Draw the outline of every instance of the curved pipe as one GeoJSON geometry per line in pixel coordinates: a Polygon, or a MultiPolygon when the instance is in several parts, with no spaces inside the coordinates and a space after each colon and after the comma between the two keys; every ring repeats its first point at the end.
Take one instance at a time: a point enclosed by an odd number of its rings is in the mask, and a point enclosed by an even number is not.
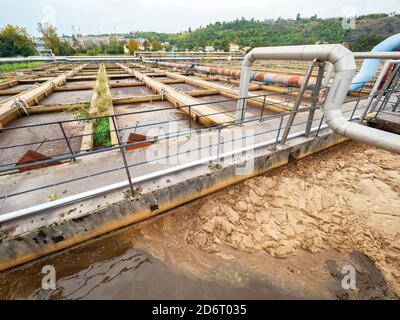
{"type": "MultiPolygon", "coordinates": [[[[310,60],[329,61],[334,65],[335,73],[334,79],[323,108],[323,112],[325,121],[329,128],[338,134],[360,142],[367,143],[396,153],[400,153],[400,140],[396,134],[386,132],[352,122],[347,121],[343,116],[341,109],[348,91],[349,86],[355,74],[356,68],[353,53],[341,45],[337,44],[335,45],[319,45],[297,46],[277,47],[255,48],[246,55],[242,65],[241,77],[239,91],[239,97],[244,99],[248,94],[248,90],[251,73],[251,67],[254,61],[259,60],[310,60]]],[[[242,108],[246,107],[246,101],[239,101],[237,107],[237,120],[240,121],[243,112],[242,108]]]]}
{"type": "MultiPolygon", "coordinates": [[[[359,89],[368,82],[372,80],[378,69],[381,61],[380,59],[370,59],[364,61],[358,74],[355,76],[349,89],[351,91],[355,91],[359,89]]],[[[389,37],[374,47],[371,51],[372,53],[396,51],[400,49],[400,33],[389,37]]]]}

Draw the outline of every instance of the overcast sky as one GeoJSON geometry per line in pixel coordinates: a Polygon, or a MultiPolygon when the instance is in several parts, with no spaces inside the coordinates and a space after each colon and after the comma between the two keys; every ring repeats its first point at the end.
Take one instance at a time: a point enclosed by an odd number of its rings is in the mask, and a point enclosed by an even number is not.
{"type": "Polygon", "coordinates": [[[84,34],[91,33],[95,34],[102,33],[140,31],[175,32],[187,30],[189,26],[193,29],[218,21],[227,21],[242,17],[260,19],[268,19],[281,17],[288,18],[294,18],[298,12],[305,17],[316,14],[320,17],[359,15],[368,13],[400,11],[400,0],[255,0],[131,0],[11,0],[0,0],[0,27],[10,23],[26,27],[29,33],[37,35],[37,23],[45,21],[55,24],[60,33],[71,34],[73,25],[84,34]]]}

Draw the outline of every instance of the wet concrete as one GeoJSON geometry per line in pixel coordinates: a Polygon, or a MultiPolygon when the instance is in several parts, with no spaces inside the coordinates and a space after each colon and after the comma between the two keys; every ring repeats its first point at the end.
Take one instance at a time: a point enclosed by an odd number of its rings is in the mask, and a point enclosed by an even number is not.
{"type": "Polygon", "coordinates": [[[8,99],[8,98],[14,96],[12,95],[0,95],[0,101],[2,101],[8,99]]]}
{"type": "Polygon", "coordinates": [[[181,84],[171,84],[172,87],[177,88],[184,92],[196,91],[200,90],[204,90],[205,89],[197,86],[196,86],[184,83],[179,83],[181,84]]]}
{"type": "MultiPolygon", "coordinates": [[[[48,140],[60,139],[64,137],[58,124],[52,124],[50,125],[10,130],[5,131],[1,133],[0,148],[4,148],[8,146],[27,144],[28,145],[4,149],[0,149],[0,165],[4,165],[16,163],[23,154],[29,149],[39,152],[47,156],[54,156],[68,153],[69,150],[65,140],[61,140],[52,142],[45,142],[48,140]]],[[[56,121],[69,120],[74,118],[72,113],[65,112],[57,113],[34,114],[27,117],[22,117],[15,120],[8,127],[14,127],[51,122],[56,121]]],[[[79,151],[82,138],[75,136],[83,134],[84,126],[76,121],[63,124],[67,137],[73,137],[69,139],[72,148],[74,152],[79,151]]]]}
{"type": "MultiPolygon", "coordinates": [[[[288,102],[294,104],[297,98],[296,96],[290,96],[284,93],[278,93],[267,90],[254,90],[256,91],[251,91],[251,94],[258,95],[266,95],[268,101],[268,98],[281,100],[283,104],[288,102]]],[[[310,99],[306,98],[302,98],[301,104],[302,106],[306,106],[310,103],[310,99]]],[[[289,92],[294,92],[298,91],[298,88],[293,88],[288,91],[289,92]]],[[[307,94],[310,91],[306,91],[307,94]]]]}
{"type": "Polygon", "coordinates": [[[166,76],[159,76],[157,77],[151,76],[151,78],[155,78],[157,80],[170,80],[172,79],[166,76]]]}
{"type": "Polygon", "coordinates": [[[14,86],[9,89],[16,90],[28,90],[35,87],[35,85],[33,84],[21,84],[14,86]]]}
{"type": "Polygon", "coordinates": [[[92,80],[88,80],[86,81],[67,81],[67,82],[63,87],[79,86],[82,85],[92,85],[94,86],[96,82],[97,81],[92,80]]]}
{"type": "Polygon", "coordinates": [[[46,105],[64,104],[69,103],[80,103],[86,101],[90,101],[91,98],[93,94],[93,90],[78,90],[76,91],[54,92],[50,94],[50,95],[39,102],[39,104],[46,105]]]}
{"type": "Polygon", "coordinates": [[[129,77],[125,78],[115,79],[109,80],[109,84],[124,83],[132,83],[139,82],[135,79],[137,78],[132,77],[129,77]]]}
{"type": "Polygon", "coordinates": [[[68,81],[72,82],[76,81],[89,80],[94,80],[94,82],[97,78],[97,74],[89,75],[77,74],[76,76],[70,77],[69,76],[68,81]],[[83,78],[85,79],[82,79],[83,78]]]}
{"type": "MultiPolygon", "coordinates": [[[[211,96],[206,96],[196,98],[204,102],[209,102],[216,106],[217,107],[222,111],[224,111],[228,113],[226,114],[236,115],[236,110],[237,102],[236,100],[232,100],[224,96],[220,95],[215,95],[211,96]],[[226,101],[224,100],[229,100],[231,101],[222,102],[218,102],[219,101],[226,101]],[[217,103],[211,103],[215,101],[217,103]]],[[[249,105],[247,105],[246,113],[245,117],[251,117],[260,116],[261,114],[261,107],[249,105]]],[[[264,110],[263,114],[264,116],[277,114],[266,110],[264,110]]]]}
{"type": "Polygon", "coordinates": [[[139,86],[135,87],[127,87],[115,88],[111,88],[111,94],[112,92],[113,97],[120,98],[124,98],[134,96],[152,95],[155,93],[154,92],[145,86],[139,86]]]}
{"type": "MultiPolygon", "coordinates": [[[[231,88],[238,91],[239,87],[238,85],[233,85],[235,84],[228,83],[224,81],[216,80],[218,81],[211,81],[211,83],[219,84],[228,87],[226,88],[231,88]]],[[[204,78],[200,78],[202,77],[198,78],[204,80],[204,78]]]]}

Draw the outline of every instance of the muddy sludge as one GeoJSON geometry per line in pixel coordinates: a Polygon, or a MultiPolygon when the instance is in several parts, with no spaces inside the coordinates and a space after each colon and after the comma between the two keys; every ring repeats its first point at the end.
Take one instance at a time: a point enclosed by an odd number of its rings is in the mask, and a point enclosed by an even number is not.
{"type": "Polygon", "coordinates": [[[398,289],[399,255],[398,216],[399,156],[351,142],[274,171],[267,175],[254,178],[183,206],[137,225],[130,226],[68,250],[0,274],[0,296],[4,298],[65,298],[74,299],[97,298],[130,298],[134,299],[175,298],[236,298],[283,299],[287,298],[352,299],[394,299],[398,289]],[[43,265],[53,265],[57,271],[57,289],[49,293],[40,289],[42,276],[40,272],[43,265]],[[359,276],[357,291],[344,290],[341,284],[343,276],[341,269],[347,265],[354,266],[359,276]]]}

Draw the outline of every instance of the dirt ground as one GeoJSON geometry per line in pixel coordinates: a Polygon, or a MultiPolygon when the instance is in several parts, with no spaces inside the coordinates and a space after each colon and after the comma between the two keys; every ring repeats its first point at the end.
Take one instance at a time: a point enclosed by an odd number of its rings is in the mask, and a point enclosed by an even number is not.
{"type": "Polygon", "coordinates": [[[313,253],[328,249],[349,252],[355,250],[360,251],[372,260],[383,274],[394,292],[400,293],[400,156],[364,145],[351,142],[275,171],[266,176],[258,176],[243,183],[212,195],[203,200],[197,214],[187,233],[186,240],[205,251],[216,253],[220,252],[222,243],[244,251],[263,251],[275,257],[285,257],[296,255],[301,248],[313,253]]]}

